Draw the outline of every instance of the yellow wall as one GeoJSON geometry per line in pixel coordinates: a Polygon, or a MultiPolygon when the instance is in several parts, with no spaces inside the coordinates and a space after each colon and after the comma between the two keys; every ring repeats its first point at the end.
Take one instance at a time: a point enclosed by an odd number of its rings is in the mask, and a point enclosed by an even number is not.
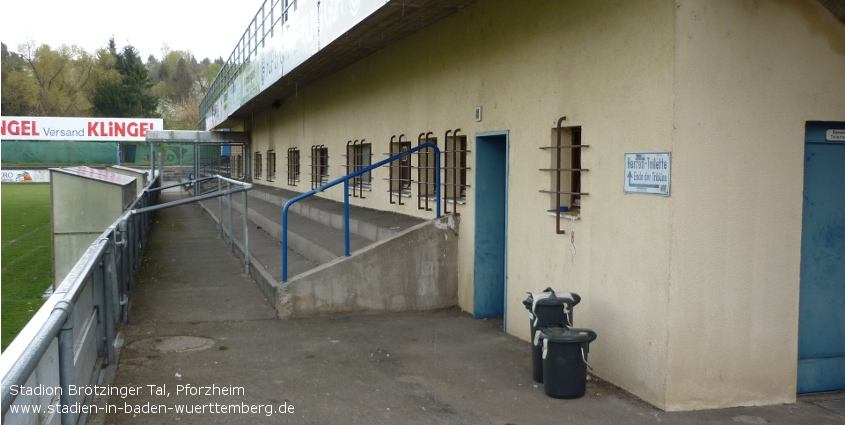
{"type": "MultiPolygon", "coordinates": [[[[331,179],[342,176],[346,141],[364,138],[373,144],[373,163],[386,157],[390,136],[404,133],[415,146],[418,133],[432,131],[442,141],[445,130],[460,127],[475,151],[475,133],[509,130],[507,332],[528,339],[527,315],[521,303],[526,291],[552,288],[577,292],[585,299],[576,309],[575,324],[598,332],[590,357],[595,373],[657,406],[669,410],[780,402],[794,399],[803,139],[803,122],[809,119],[843,119],[843,27],[814,1],[537,1],[529,4],[503,0],[482,1],[319,82],[301,89],[279,109],[256,114],[250,126],[255,150],[277,150],[277,186],[302,191],[309,190],[308,171],[310,145],[329,145],[331,179]],[[550,153],[539,148],[550,144],[550,130],[564,114],[567,125],[582,126],[583,166],[591,170],[582,176],[582,220],[566,224],[567,235],[556,235],[549,209],[549,175],[550,153]],[[624,152],[672,151],[672,193],[670,197],[623,194],[624,152]],[[285,157],[288,146],[300,148],[303,175],[298,187],[286,186],[285,157]],[[577,256],[570,262],[570,225],[576,236],[577,256]],[[483,122],[474,122],[474,107],[483,107],[483,122]]],[[[474,157],[470,152],[468,203],[460,208],[459,306],[471,312],[475,206],[474,157]]],[[[373,172],[373,191],[357,205],[426,217],[434,214],[417,210],[415,197],[402,206],[388,204],[387,169],[373,172]]],[[[342,188],[323,195],[341,201],[342,188]]]]}
{"type": "Polygon", "coordinates": [[[845,120],[845,27],[816,1],[686,0],[678,2],[677,23],[675,138],[673,154],[673,189],[670,227],[672,248],[669,323],[669,356],[667,409],[684,409],[794,402],[796,389],[798,304],[803,177],[804,125],[807,120],[845,120]]]}
{"type": "MultiPolygon", "coordinates": [[[[306,165],[311,144],[328,144],[332,178],[340,176],[346,140],[365,138],[374,144],[374,153],[385,153],[391,135],[403,133],[416,144],[417,134],[431,130],[442,140],[445,130],[460,127],[474,150],[474,133],[505,130],[510,131],[507,328],[511,334],[528,339],[527,314],[520,302],[528,291],[549,287],[581,293],[585,300],[576,311],[576,325],[595,329],[599,335],[591,360],[598,374],[660,406],[665,378],[669,254],[668,199],[660,197],[622,195],[624,151],[671,150],[674,5],[671,1],[632,2],[560,1],[537,2],[526,8],[514,2],[485,0],[310,87],[303,88],[280,109],[255,116],[252,138],[256,149],[276,148],[280,172],[284,169],[286,148],[297,145],[306,165]],[[583,153],[583,165],[591,169],[583,178],[583,189],[591,194],[583,200],[583,219],[575,223],[577,254],[573,265],[570,261],[570,234],[556,236],[554,218],[548,215],[549,195],[538,192],[549,187],[549,175],[550,153],[538,148],[550,145],[550,130],[564,114],[568,124],[583,127],[583,142],[592,146],[583,153]],[[483,122],[474,122],[474,107],[483,107],[483,122]],[[631,347],[624,354],[617,347],[631,347]]],[[[472,312],[472,279],[475,192],[469,187],[468,204],[461,209],[459,306],[472,312]]],[[[414,198],[401,208],[387,203],[387,171],[374,173],[374,191],[359,205],[430,217],[417,210],[414,198]]],[[[306,175],[296,190],[310,189],[306,175]]],[[[324,195],[341,200],[342,189],[324,195]]],[[[275,184],[287,188],[285,178],[277,178],[275,184]]],[[[470,168],[476,158],[469,154],[470,168]]],[[[472,169],[468,181],[474,186],[472,169]]]]}

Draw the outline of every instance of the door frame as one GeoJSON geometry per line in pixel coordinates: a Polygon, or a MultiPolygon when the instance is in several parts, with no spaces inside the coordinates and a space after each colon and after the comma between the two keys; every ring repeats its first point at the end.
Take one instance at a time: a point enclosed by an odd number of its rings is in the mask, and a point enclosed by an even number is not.
{"type": "MultiPolygon", "coordinates": [[[[504,148],[504,199],[504,220],[503,239],[504,249],[502,263],[503,281],[503,306],[502,304],[504,322],[503,331],[507,333],[507,316],[508,272],[508,208],[510,155],[509,152],[510,143],[509,130],[482,132],[475,134],[476,152],[478,152],[480,140],[485,139],[503,138],[504,148]]],[[[473,267],[473,308],[475,317],[480,317],[475,314],[476,308],[476,289],[478,284],[476,271],[477,265],[475,256],[478,254],[477,240],[479,227],[478,221],[484,201],[479,201],[478,183],[476,180],[476,189],[475,230],[473,236],[473,250],[474,254],[473,267]]],[[[481,158],[476,155],[476,179],[478,176],[478,171],[481,166],[480,164],[481,158]]]]}
{"type": "MultiPolygon", "coordinates": [[[[845,187],[845,183],[823,180],[831,186],[819,186],[820,179],[808,180],[810,174],[808,162],[812,159],[811,153],[816,156],[820,155],[831,161],[843,161],[845,153],[845,142],[827,141],[825,131],[829,129],[845,130],[845,122],[819,121],[806,121],[803,154],[803,191],[800,276],[799,285],[799,313],[797,391],[799,394],[842,390],[845,383],[837,371],[845,370],[845,360],[835,346],[826,343],[832,337],[828,334],[819,334],[816,329],[825,329],[826,322],[813,317],[817,314],[835,322],[837,318],[835,308],[816,310],[814,300],[824,299],[834,295],[841,296],[841,288],[833,287],[827,292],[819,292],[819,287],[811,284],[818,275],[818,264],[814,263],[816,256],[810,255],[808,250],[819,247],[820,243],[810,242],[817,233],[816,221],[810,222],[808,217],[817,217],[817,210],[808,216],[808,192],[819,197],[819,190],[836,191],[841,187],[845,187]],[[831,149],[835,152],[835,156],[823,152],[831,149]],[[830,356],[832,348],[838,354],[830,356]]],[[[829,277],[835,281],[840,275],[832,271],[829,277]]],[[[817,176],[819,168],[814,166],[812,175],[817,176]]],[[[839,312],[840,317],[845,316],[845,312],[839,312]]]]}

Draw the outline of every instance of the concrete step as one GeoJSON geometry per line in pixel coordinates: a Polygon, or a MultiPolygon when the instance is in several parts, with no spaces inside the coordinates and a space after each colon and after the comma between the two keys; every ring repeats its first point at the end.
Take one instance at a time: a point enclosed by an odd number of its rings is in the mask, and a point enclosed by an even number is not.
{"type": "MultiPolygon", "coordinates": [[[[363,237],[371,241],[380,241],[388,239],[396,234],[421,223],[426,220],[406,215],[387,211],[383,211],[350,205],[350,233],[363,237]]],[[[344,203],[313,196],[297,202],[291,206],[290,212],[309,218],[326,226],[330,226],[336,229],[343,230],[344,203]]],[[[277,221],[281,222],[281,209],[287,201],[301,194],[290,190],[260,185],[255,185],[253,190],[249,191],[250,200],[257,199],[280,207],[277,221]]],[[[364,196],[376,196],[370,192],[364,196]]]]}
{"type": "MultiPolygon", "coordinates": [[[[288,247],[319,265],[327,263],[345,254],[344,232],[338,229],[296,214],[289,214],[288,221],[288,247]]],[[[253,198],[248,201],[250,221],[280,241],[282,240],[282,229],[281,220],[283,207],[257,198],[253,198]]],[[[350,232],[350,250],[354,251],[362,248],[373,242],[350,232]]],[[[233,208],[242,214],[243,204],[235,197],[233,201],[233,208]]],[[[224,209],[227,204],[227,199],[223,198],[224,209]]]]}
{"type": "MultiPolygon", "coordinates": [[[[277,237],[269,233],[262,227],[253,222],[248,222],[249,230],[249,246],[250,254],[258,263],[263,271],[276,282],[280,282],[282,278],[281,253],[281,242],[277,237]]],[[[289,247],[288,252],[288,271],[290,276],[294,276],[316,268],[318,264],[289,247]]],[[[239,255],[243,258],[243,217],[239,208],[235,208],[233,203],[233,218],[232,222],[234,229],[235,249],[239,250],[239,255]]],[[[218,205],[216,200],[207,200],[199,203],[213,220],[218,223],[218,205]]],[[[229,229],[228,210],[224,205],[223,220],[223,236],[225,240],[229,240],[229,229]]]]}
{"type": "MultiPolygon", "coordinates": [[[[351,257],[344,257],[343,204],[318,198],[307,198],[288,218],[288,281],[282,283],[281,238],[281,219],[284,202],[292,197],[290,192],[260,186],[256,195],[248,197],[249,263],[250,272],[264,293],[273,303],[279,318],[371,312],[437,309],[455,305],[457,298],[457,247],[458,221],[452,216],[427,221],[398,214],[351,207],[350,211],[359,233],[350,233],[351,257]]],[[[235,239],[234,253],[243,260],[243,194],[236,194],[232,201],[232,223],[235,239]]],[[[200,202],[207,215],[217,222],[220,209],[217,198],[200,202]]],[[[223,229],[228,241],[229,225],[228,199],[223,197],[223,229]]]]}

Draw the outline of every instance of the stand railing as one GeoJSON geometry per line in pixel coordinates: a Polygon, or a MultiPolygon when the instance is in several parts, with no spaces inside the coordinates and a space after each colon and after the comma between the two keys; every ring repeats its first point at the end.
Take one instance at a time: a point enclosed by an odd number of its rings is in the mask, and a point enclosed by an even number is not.
{"type": "MultiPolygon", "coordinates": [[[[0,358],[2,381],[2,417],[4,423],[13,404],[25,407],[38,407],[48,412],[45,402],[52,405],[58,403],[61,425],[84,423],[71,407],[75,405],[87,405],[93,402],[91,395],[72,395],[71,386],[97,385],[103,380],[105,366],[115,365],[115,325],[121,318],[124,325],[128,323],[128,299],[134,291],[135,279],[134,274],[141,266],[140,256],[146,242],[153,212],[163,209],[228,195],[229,212],[229,249],[233,251],[232,195],[241,191],[246,212],[247,192],[253,188],[251,184],[226,178],[220,175],[162,187],[159,175],[130,206],[87,250],[56,290],[0,358]],[[155,203],[161,190],[213,179],[219,181],[217,192],[160,204],[155,203]],[[59,395],[58,400],[34,398],[20,389],[39,387],[51,387],[59,395]]],[[[243,227],[245,257],[244,262],[245,272],[249,274],[249,246],[247,217],[244,213],[243,227]]],[[[38,416],[37,411],[16,409],[8,419],[13,423],[25,416],[38,416]]]]}
{"type": "Polygon", "coordinates": [[[104,367],[115,364],[115,325],[121,318],[124,325],[128,320],[128,299],[134,288],[134,275],[141,265],[139,260],[151,223],[151,215],[142,211],[155,203],[161,176],[159,174],[136,198],[127,210],[93,242],[50,297],[0,357],[2,381],[2,422],[30,421],[32,416],[38,416],[35,411],[20,409],[11,417],[6,417],[12,405],[17,401],[18,407],[40,407],[46,413],[48,404],[58,404],[63,408],[56,411],[62,424],[76,424],[79,419],[75,410],[69,408],[76,404],[91,404],[92,397],[85,395],[71,395],[70,386],[96,385],[102,381],[104,367]],[[34,397],[20,390],[37,386],[55,388],[59,399],[34,397]]]}
{"type": "Polygon", "coordinates": [[[344,187],[344,230],[345,256],[350,256],[349,197],[349,180],[359,176],[372,170],[424,149],[433,149],[435,153],[435,185],[436,207],[436,217],[441,218],[441,168],[440,149],[433,143],[428,142],[411,149],[390,157],[384,160],[337,179],[310,191],[297,196],[291,199],[285,204],[282,215],[282,281],[286,282],[288,278],[288,215],[289,209],[294,203],[342,183],[344,187]]]}
{"type": "MultiPolygon", "coordinates": [[[[218,231],[221,239],[224,235],[223,228],[223,214],[222,197],[227,196],[228,205],[229,247],[230,252],[234,252],[234,237],[232,203],[232,195],[239,192],[243,194],[242,201],[244,205],[244,211],[248,210],[248,197],[246,192],[253,189],[252,184],[230,179],[219,175],[215,175],[185,182],[178,183],[154,189],[156,191],[183,186],[198,186],[203,182],[217,180],[217,191],[209,193],[199,194],[195,196],[132,211],[136,214],[149,212],[215,198],[218,198],[218,231]],[[225,184],[225,191],[222,185],[225,184]]],[[[248,214],[244,212],[243,217],[244,263],[245,273],[249,275],[249,247],[248,214]]]]}

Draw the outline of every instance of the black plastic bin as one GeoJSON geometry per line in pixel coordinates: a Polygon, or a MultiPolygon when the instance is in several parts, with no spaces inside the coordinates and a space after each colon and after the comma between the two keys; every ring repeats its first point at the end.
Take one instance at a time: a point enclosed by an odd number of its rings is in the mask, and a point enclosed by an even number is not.
{"type": "Polygon", "coordinates": [[[559,298],[550,287],[539,294],[549,293],[548,297],[539,299],[535,303],[533,294],[529,293],[529,297],[522,302],[529,312],[530,333],[532,345],[532,361],[533,381],[543,383],[542,340],[540,330],[555,327],[565,328],[572,325],[573,307],[579,303],[582,298],[576,293],[564,293],[559,298]]]}
{"type": "Polygon", "coordinates": [[[550,328],[542,330],[543,347],[542,352],[544,393],[550,397],[570,399],[583,397],[586,391],[589,344],[597,338],[597,334],[593,331],[588,329],[577,329],[550,328]]]}

